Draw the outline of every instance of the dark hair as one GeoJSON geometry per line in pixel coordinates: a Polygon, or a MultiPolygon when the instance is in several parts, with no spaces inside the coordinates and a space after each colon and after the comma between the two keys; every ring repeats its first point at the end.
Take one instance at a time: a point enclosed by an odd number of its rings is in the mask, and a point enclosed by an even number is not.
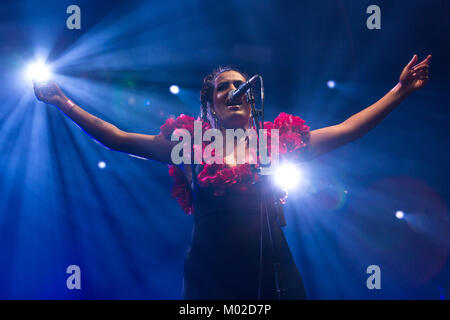
{"type": "Polygon", "coordinates": [[[234,71],[239,73],[244,76],[245,79],[249,79],[248,78],[247,74],[234,67],[228,66],[223,67],[219,66],[218,68],[214,69],[211,73],[204,77],[200,94],[200,99],[201,105],[200,112],[200,116],[203,121],[208,122],[212,126],[214,126],[214,119],[212,116],[210,108],[213,102],[213,94],[214,90],[215,80],[217,76],[224,72],[229,71],[234,71]]]}

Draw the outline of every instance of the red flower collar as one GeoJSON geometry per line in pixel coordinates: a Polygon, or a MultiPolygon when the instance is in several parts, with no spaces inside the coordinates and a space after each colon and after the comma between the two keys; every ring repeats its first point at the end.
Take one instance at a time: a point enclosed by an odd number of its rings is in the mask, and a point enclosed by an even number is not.
{"type": "MultiPolygon", "coordinates": [[[[258,174],[254,172],[249,164],[243,164],[232,167],[228,167],[224,164],[204,164],[203,170],[198,174],[197,179],[199,186],[203,188],[212,187],[214,191],[214,196],[222,196],[229,190],[236,190],[245,192],[249,186],[258,180],[258,174]]],[[[283,156],[288,156],[293,159],[300,157],[305,148],[309,142],[310,127],[304,124],[306,122],[297,116],[282,113],[272,122],[265,122],[263,126],[267,129],[268,143],[268,148],[270,151],[270,140],[271,134],[270,129],[279,129],[279,153],[283,156]]],[[[169,165],[169,173],[174,179],[174,183],[171,194],[175,198],[186,213],[193,214],[193,206],[190,186],[184,172],[177,166],[173,165],[169,165]]],[[[169,118],[160,129],[162,135],[169,140],[174,130],[181,128],[188,130],[193,136],[194,132],[194,118],[181,114],[177,119],[169,118]]],[[[204,131],[212,127],[207,123],[202,121],[202,130],[204,131]]],[[[203,143],[202,148],[204,149],[207,144],[203,143]]]]}

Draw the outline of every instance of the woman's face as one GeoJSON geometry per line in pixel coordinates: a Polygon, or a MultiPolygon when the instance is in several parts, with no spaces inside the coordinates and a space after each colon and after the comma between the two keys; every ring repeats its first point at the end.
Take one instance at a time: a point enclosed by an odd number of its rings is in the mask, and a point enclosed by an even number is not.
{"type": "Polygon", "coordinates": [[[245,94],[242,98],[240,105],[227,106],[226,103],[229,92],[238,88],[243,83],[246,81],[245,77],[237,71],[225,71],[218,75],[215,80],[213,96],[213,103],[212,110],[214,110],[220,126],[226,128],[249,128],[249,119],[251,111],[250,105],[247,103],[245,94]]]}

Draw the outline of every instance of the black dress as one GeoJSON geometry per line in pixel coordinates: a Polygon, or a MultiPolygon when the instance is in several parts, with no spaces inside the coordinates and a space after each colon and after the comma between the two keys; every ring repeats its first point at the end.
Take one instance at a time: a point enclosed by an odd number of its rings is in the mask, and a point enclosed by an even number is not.
{"type": "Polygon", "coordinates": [[[278,299],[274,270],[274,259],[279,262],[280,281],[284,299],[306,299],[305,292],[302,279],[275,215],[276,208],[272,201],[267,201],[267,217],[261,207],[261,197],[263,197],[263,186],[267,187],[267,183],[255,183],[247,192],[234,193],[228,192],[223,196],[215,196],[210,188],[199,188],[196,177],[203,167],[200,165],[192,166],[192,190],[194,209],[194,225],[191,242],[185,264],[183,286],[183,299],[278,299]],[[269,235],[273,238],[274,249],[273,251],[269,235]],[[269,234],[268,221],[270,221],[271,229],[269,234]]]}

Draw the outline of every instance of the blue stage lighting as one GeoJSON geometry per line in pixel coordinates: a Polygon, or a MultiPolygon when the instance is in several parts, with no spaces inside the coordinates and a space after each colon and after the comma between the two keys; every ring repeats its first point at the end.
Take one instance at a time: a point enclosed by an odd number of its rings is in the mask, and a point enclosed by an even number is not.
{"type": "Polygon", "coordinates": [[[177,95],[179,92],[179,87],[176,85],[171,85],[169,89],[171,93],[177,95]]]}
{"type": "Polygon", "coordinates": [[[104,161],[100,161],[99,163],[98,161],[98,166],[100,169],[104,169],[106,167],[106,163],[104,161]]]}
{"type": "Polygon", "coordinates": [[[44,82],[48,81],[51,77],[51,71],[50,67],[43,62],[41,61],[36,61],[38,62],[31,63],[27,66],[26,73],[27,78],[30,80],[34,80],[38,82],[44,82]]]}
{"type": "Polygon", "coordinates": [[[336,84],[335,85],[335,81],[331,80],[330,79],[327,83],[328,88],[332,89],[334,88],[336,84]]]}
{"type": "Polygon", "coordinates": [[[398,219],[403,219],[404,217],[404,212],[399,210],[399,211],[396,212],[395,215],[398,219]]]}

